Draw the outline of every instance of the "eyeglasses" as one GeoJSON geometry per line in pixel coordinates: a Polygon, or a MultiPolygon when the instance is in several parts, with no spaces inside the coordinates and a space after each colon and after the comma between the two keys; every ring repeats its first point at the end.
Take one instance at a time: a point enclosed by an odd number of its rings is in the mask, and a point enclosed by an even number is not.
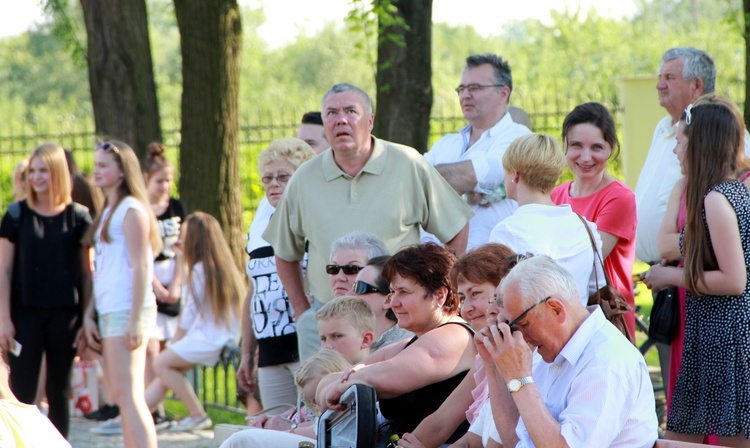
{"type": "Polygon", "coordinates": [[[100,142],[95,146],[95,150],[102,150],[106,152],[110,151],[114,153],[119,156],[120,152],[116,145],[110,142],[100,142]]]}
{"type": "Polygon", "coordinates": [[[470,84],[466,86],[460,84],[455,90],[458,95],[461,95],[464,91],[468,90],[469,93],[472,94],[476,93],[481,90],[485,88],[494,87],[503,87],[506,85],[500,84],[490,85],[470,84]]]}
{"type": "Polygon", "coordinates": [[[545,298],[534,304],[528,308],[512,321],[508,323],[508,325],[512,332],[516,331],[518,322],[525,318],[529,312],[539,305],[544,303],[551,299],[551,295],[545,298]]]}
{"type": "Polygon", "coordinates": [[[685,110],[684,112],[685,116],[685,123],[690,126],[692,119],[692,113],[693,105],[689,104],[685,110]]]}
{"type": "Polygon", "coordinates": [[[364,268],[363,266],[351,265],[340,265],[330,264],[326,266],[326,270],[327,274],[332,275],[337,275],[342,269],[345,275],[355,275],[364,268]]]}
{"type": "Polygon", "coordinates": [[[265,176],[261,177],[261,182],[265,185],[266,185],[270,184],[273,180],[277,180],[280,184],[284,184],[288,182],[291,177],[291,175],[286,173],[281,173],[276,176],[265,176]]]}
{"type": "Polygon", "coordinates": [[[355,281],[352,286],[352,289],[355,294],[362,295],[372,293],[377,293],[383,295],[388,295],[388,293],[384,292],[376,286],[370,284],[363,281],[355,281]]]}

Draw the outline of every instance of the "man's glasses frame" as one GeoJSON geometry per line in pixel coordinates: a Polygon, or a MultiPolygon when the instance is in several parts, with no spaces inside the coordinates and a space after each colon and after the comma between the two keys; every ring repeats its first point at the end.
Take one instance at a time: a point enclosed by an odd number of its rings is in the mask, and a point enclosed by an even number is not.
{"type": "Polygon", "coordinates": [[[547,296],[547,297],[535,303],[522,312],[520,315],[508,323],[512,333],[518,330],[517,326],[519,322],[525,318],[528,314],[531,311],[537,306],[546,302],[552,298],[552,296],[547,296]]]}
{"type": "Polygon", "coordinates": [[[471,95],[486,88],[495,87],[505,87],[505,84],[484,85],[478,84],[470,84],[465,86],[460,84],[455,90],[458,95],[461,95],[464,91],[468,91],[471,95]]]}

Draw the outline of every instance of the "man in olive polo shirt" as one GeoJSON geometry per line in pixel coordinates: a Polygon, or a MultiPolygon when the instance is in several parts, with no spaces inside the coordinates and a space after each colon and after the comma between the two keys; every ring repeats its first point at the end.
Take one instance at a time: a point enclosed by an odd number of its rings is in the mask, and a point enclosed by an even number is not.
{"type": "Polygon", "coordinates": [[[377,139],[371,135],[374,119],[370,98],[363,90],[348,84],[337,84],[324,96],[322,109],[325,132],[331,148],[300,166],[292,177],[263,237],[274,249],[279,276],[294,309],[301,361],[311,356],[320,345],[316,324],[312,318],[313,310],[332,299],[328,276],[325,271],[333,240],[353,230],[369,231],[378,236],[392,253],[407,245],[418,243],[420,225],[460,255],[466,250],[468,223],[474,213],[434,168],[413,148],[377,139]],[[314,299],[311,310],[304,292],[300,266],[305,250],[305,243],[309,242],[308,277],[314,299]]]}

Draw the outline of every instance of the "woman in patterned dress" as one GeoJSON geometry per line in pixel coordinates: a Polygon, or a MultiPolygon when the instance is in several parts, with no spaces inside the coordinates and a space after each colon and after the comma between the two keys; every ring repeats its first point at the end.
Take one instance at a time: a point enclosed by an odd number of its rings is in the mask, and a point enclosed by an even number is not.
{"type": "Polygon", "coordinates": [[[750,446],[750,291],[747,280],[750,261],[750,193],[736,178],[737,152],[742,140],[742,127],[728,106],[717,102],[688,107],[680,119],[675,150],[686,178],[686,225],[679,239],[685,268],[653,266],[647,274],[646,282],[653,290],[675,285],[687,288],[683,363],[678,375],[667,425],[667,438],[699,443],[705,434],[718,434],[721,446],[750,446]]]}

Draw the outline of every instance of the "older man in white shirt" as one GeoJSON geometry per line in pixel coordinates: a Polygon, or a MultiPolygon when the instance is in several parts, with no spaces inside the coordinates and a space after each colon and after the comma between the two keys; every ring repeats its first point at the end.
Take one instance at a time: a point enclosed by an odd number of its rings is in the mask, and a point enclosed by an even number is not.
{"type": "Polygon", "coordinates": [[[651,448],[657,438],[657,421],[652,383],[644,359],[633,345],[607,321],[598,306],[584,307],[578,299],[575,281],[568,272],[548,257],[538,256],[522,261],[510,271],[500,287],[502,303],[511,322],[488,326],[481,341],[496,366],[496,378],[506,384],[508,393],[494,393],[493,413],[502,447],[571,446],[651,448]],[[543,360],[532,370],[532,347],[536,347],[543,360]],[[515,414],[521,416],[515,421],[497,417],[515,414]]]}
{"type": "Polygon", "coordinates": [[[530,130],[525,126],[515,122],[508,111],[508,103],[513,87],[510,65],[494,53],[469,56],[457,90],[463,114],[469,124],[457,133],[446,135],[434,145],[425,157],[459,194],[463,194],[475,213],[470,222],[467,250],[489,242],[489,234],[497,223],[514,212],[517,207],[516,202],[505,197],[502,158],[507,147],[519,136],[529,134],[530,130]]]}
{"type": "MultiPolygon", "coordinates": [[[[662,63],[657,84],[660,105],[666,109],[669,115],[665,117],[657,124],[650,149],[639,177],[635,192],[636,197],[638,223],[636,237],[636,256],[641,260],[650,264],[658,263],[661,259],[657,246],[658,232],[665,213],[670,194],[675,184],[682,176],[679,161],[673,151],[676,145],[677,124],[683,111],[699,97],[715,91],[716,71],[713,59],[705,52],[692,47],[675,47],[666,51],[662,58],[662,63]]],[[[746,131],[744,152],[746,157],[750,159],[750,135],[746,131]]]]}

